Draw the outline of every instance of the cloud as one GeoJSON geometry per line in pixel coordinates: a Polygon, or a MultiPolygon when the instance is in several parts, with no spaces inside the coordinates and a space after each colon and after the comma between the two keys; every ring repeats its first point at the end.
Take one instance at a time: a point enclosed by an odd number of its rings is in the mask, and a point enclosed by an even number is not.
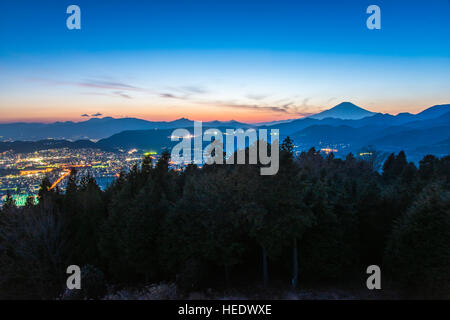
{"type": "Polygon", "coordinates": [[[160,97],[167,98],[178,98],[174,95],[169,93],[160,93],[160,97]]]}
{"type": "Polygon", "coordinates": [[[87,114],[82,114],[81,117],[89,117],[89,115],[87,114]]]}
{"type": "Polygon", "coordinates": [[[287,115],[300,116],[308,116],[312,114],[310,113],[300,111],[295,108],[290,107],[292,103],[288,103],[280,106],[267,105],[249,104],[245,104],[230,102],[217,102],[213,104],[220,107],[237,109],[244,110],[252,110],[260,112],[265,112],[269,111],[270,112],[279,113],[287,115]]]}
{"type": "Polygon", "coordinates": [[[173,99],[188,100],[195,94],[203,94],[209,92],[208,90],[200,86],[190,85],[178,87],[174,87],[166,88],[170,91],[175,91],[179,93],[163,92],[157,92],[159,91],[140,87],[124,82],[111,80],[89,79],[84,79],[81,81],[68,81],[52,80],[37,78],[31,78],[31,80],[43,82],[50,85],[56,85],[73,86],[85,88],[98,89],[113,90],[108,92],[85,92],[83,94],[96,95],[112,96],[129,99],[134,99],[128,92],[141,92],[159,96],[163,98],[173,99]]]}
{"type": "MultiPolygon", "coordinates": [[[[211,92],[201,86],[195,85],[188,85],[176,87],[169,87],[164,91],[152,90],[140,87],[127,83],[110,79],[103,80],[93,79],[85,79],[81,81],[55,81],[38,79],[33,80],[43,81],[52,85],[68,85],[86,88],[101,89],[105,89],[105,91],[95,92],[85,92],[85,94],[111,96],[126,99],[133,99],[129,92],[140,92],[155,95],[165,99],[176,99],[184,101],[189,101],[197,104],[208,105],[213,105],[219,107],[246,110],[252,110],[258,112],[269,112],[297,117],[302,117],[314,114],[308,110],[316,111],[319,107],[308,104],[311,98],[304,98],[300,102],[298,96],[271,102],[265,99],[269,96],[265,94],[247,94],[244,98],[250,99],[255,101],[255,103],[242,103],[235,101],[216,101],[196,99],[196,95],[204,94],[211,92]]],[[[91,116],[100,116],[103,115],[99,113],[91,116]]]]}
{"type": "Polygon", "coordinates": [[[175,99],[186,100],[193,100],[192,96],[198,95],[201,94],[205,94],[209,92],[210,91],[204,88],[204,87],[192,85],[187,85],[189,86],[171,87],[167,87],[166,90],[169,91],[174,91],[177,93],[169,92],[163,92],[159,93],[159,96],[163,98],[175,99]]]}
{"type": "Polygon", "coordinates": [[[119,90],[140,91],[145,91],[145,89],[141,88],[128,84],[120,82],[109,81],[97,80],[92,80],[88,79],[81,82],[68,83],[83,87],[96,88],[106,89],[119,90]]]}
{"type": "Polygon", "coordinates": [[[159,96],[163,98],[177,99],[182,100],[189,100],[189,95],[178,95],[170,93],[160,93],[159,96]]]}
{"type": "Polygon", "coordinates": [[[134,98],[130,95],[124,92],[120,91],[114,91],[112,92],[81,92],[81,94],[89,95],[102,96],[113,97],[117,97],[129,99],[133,99],[134,98]]]}
{"type": "Polygon", "coordinates": [[[31,80],[36,81],[43,82],[52,85],[62,85],[77,86],[81,87],[107,89],[115,90],[134,91],[146,91],[146,89],[142,88],[129,84],[121,82],[115,81],[110,81],[91,79],[85,79],[81,81],[72,81],[56,80],[52,80],[37,78],[31,78],[31,80]]]}
{"type": "MultiPolygon", "coordinates": [[[[300,101],[294,101],[298,99],[283,99],[273,102],[268,102],[258,101],[258,103],[243,103],[236,101],[203,101],[199,103],[217,106],[217,107],[230,108],[244,110],[251,110],[257,112],[266,112],[272,113],[279,114],[291,117],[306,117],[314,114],[317,112],[310,112],[311,109],[315,111],[317,107],[309,104],[310,98],[305,98],[300,101]]],[[[263,101],[263,95],[259,95],[253,98],[259,98],[263,101]]],[[[249,98],[248,94],[246,97],[249,98]]]]}
{"type": "Polygon", "coordinates": [[[163,98],[186,100],[188,100],[192,94],[203,94],[209,92],[205,88],[198,86],[184,86],[176,88],[168,88],[175,91],[181,92],[183,94],[178,94],[167,92],[157,92],[157,91],[139,87],[129,84],[121,82],[113,81],[95,80],[90,79],[80,82],[71,83],[74,85],[91,88],[109,89],[114,90],[113,94],[119,97],[130,99],[133,99],[126,91],[143,92],[158,95],[163,98]]]}
{"type": "Polygon", "coordinates": [[[96,113],[91,115],[93,117],[99,117],[103,115],[102,113],[96,113]]]}
{"type": "Polygon", "coordinates": [[[129,95],[121,91],[114,91],[113,93],[118,96],[124,98],[128,99],[132,99],[133,98],[129,95]]]}
{"type": "Polygon", "coordinates": [[[204,94],[209,92],[210,91],[200,86],[182,86],[181,89],[188,92],[198,94],[204,94]]]}
{"type": "Polygon", "coordinates": [[[289,99],[284,98],[274,101],[267,101],[266,98],[270,95],[258,94],[247,94],[245,98],[256,100],[255,103],[242,103],[234,101],[220,101],[210,102],[208,103],[220,107],[247,110],[253,110],[256,112],[272,112],[272,113],[284,115],[292,117],[306,117],[314,114],[317,112],[310,112],[310,110],[316,110],[318,107],[308,103],[312,99],[308,97],[300,100],[298,96],[292,97],[289,99]]]}
{"type": "Polygon", "coordinates": [[[246,97],[253,100],[262,100],[268,97],[268,95],[260,94],[247,94],[246,97]]]}

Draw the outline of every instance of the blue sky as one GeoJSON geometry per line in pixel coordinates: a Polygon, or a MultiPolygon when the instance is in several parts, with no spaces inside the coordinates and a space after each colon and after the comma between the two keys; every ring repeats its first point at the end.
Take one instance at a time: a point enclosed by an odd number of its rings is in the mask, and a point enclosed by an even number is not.
{"type": "Polygon", "coordinates": [[[416,112],[434,104],[450,103],[450,0],[416,1],[397,0],[381,1],[342,1],[190,0],[181,1],[169,0],[140,1],[107,0],[39,1],[1,0],[0,8],[0,121],[24,121],[81,120],[80,115],[99,113],[110,116],[132,116],[158,120],[168,120],[183,116],[203,120],[211,119],[257,121],[301,117],[330,107],[346,99],[374,111],[395,113],[407,111],[416,112]],[[66,7],[76,3],[81,9],[82,30],[67,30],[66,25],[66,7]],[[381,30],[367,30],[366,25],[366,7],[376,3],[381,9],[381,30]]]}

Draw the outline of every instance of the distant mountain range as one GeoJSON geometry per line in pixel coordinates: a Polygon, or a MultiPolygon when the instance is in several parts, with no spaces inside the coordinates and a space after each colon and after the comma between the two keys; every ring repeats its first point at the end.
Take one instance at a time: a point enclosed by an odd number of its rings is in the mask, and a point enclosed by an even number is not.
{"type": "MultiPolygon", "coordinates": [[[[167,122],[163,121],[150,121],[134,118],[119,118],[105,117],[103,118],[93,118],[86,121],[78,122],[66,121],[68,122],[57,122],[48,124],[40,123],[16,123],[0,124],[0,141],[13,141],[17,140],[36,141],[44,139],[52,139],[77,140],[81,139],[96,140],[108,137],[114,134],[129,130],[171,129],[189,127],[193,126],[194,121],[185,118],[181,118],[176,120],[167,122]]],[[[233,128],[246,128],[251,125],[234,121],[222,122],[216,121],[202,123],[204,127],[213,127],[226,125],[233,128]]]]}
{"type": "MultiPolygon", "coordinates": [[[[356,152],[363,147],[370,145],[381,151],[394,152],[405,150],[412,159],[418,159],[429,153],[441,156],[450,154],[450,104],[433,106],[417,114],[403,113],[394,116],[389,114],[375,113],[363,109],[348,102],[344,102],[331,109],[310,117],[287,121],[259,124],[250,124],[233,121],[226,122],[216,121],[203,123],[204,128],[213,127],[221,130],[241,128],[270,129],[279,129],[281,138],[291,136],[297,145],[304,148],[314,146],[318,148],[332,147],[340,153],[356,152]]],[[[53,148],[80,148],[93,147],[108,150],[128,150],[132,148],[158,151],[164,148],[171,148],[176,142],[169,141],[174,128],[185,128],[193,132],[193,121],[183,118],[169,122],[155,122],[132,118],[115,119],[111,118],[98,118],[82,122],[60,122],[49,124],[30,123],[0,124],[0,135],[5,140],[27,140],[29,141],[0,142],[0,151],[11,150],[23,152],[53,148]],[[66,140],[80,140],[72,142],[66,140]],[[87,139],[98,140],[94,142],[87,139]]]]}

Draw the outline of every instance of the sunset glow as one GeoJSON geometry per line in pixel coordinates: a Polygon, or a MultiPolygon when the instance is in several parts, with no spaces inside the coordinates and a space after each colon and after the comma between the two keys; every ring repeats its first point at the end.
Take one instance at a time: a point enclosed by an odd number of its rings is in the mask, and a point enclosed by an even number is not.
{"type": "MultiPolygon", "coordinates": [[[[237,1],[222,2],[198,1],[189,4],[189,12],[183,15],[186,3],[174,1],[169,3],[135,1],[113,4],[106,1],[78,1],[84,14],[82,30],[67,30],[64,24],[65,11],[49,1],[31,2],[26,6],[12,6],[7,0],[0,3],[0,21],[2,44],[0,51],[0,122],[25,122],[81,121],[94,117],[135,117],[148,120],[167,121],[183,117],[195,120],[231,120],[254,122],[299,118],[328,109],[343,101],[350,101],[371,111],[395,114],[402,112],[417,113],[432,105],[448,103],[450,98],[450,62],[448,41],[439,41],[449,35],[448,20],[439,6],[402,6],[402,1],[384,4],[383,28],[375,33],[364,27],[364,0],[355,5],[340,5],[327,1],[323,3],[328,9],[318,15],[318,6],[295,4],[280,7],[273,1],[262,1],[250,27],[236,9],[237,1]],[[434,13],[430,22],[424,12],[434,13]],[[42,26],[37,30],[28,27],[35,24],[42,26]],[[404,21],[403,17],[417,22],[412,24],[404,21]],[[425,32],[428,27],[434,32],[425,32]]],[[[437,1],[441,6],[448,7],[448,2],[437,1]]]]}

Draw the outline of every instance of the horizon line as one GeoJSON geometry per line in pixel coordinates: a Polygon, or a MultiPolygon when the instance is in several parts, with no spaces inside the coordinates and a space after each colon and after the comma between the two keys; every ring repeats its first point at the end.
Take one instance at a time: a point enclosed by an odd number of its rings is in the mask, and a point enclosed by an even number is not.
{"type": "Polygon", "coordinates": [[[134,119],[146,121],[151,122],[164,122],[168,123],[180,120],[196,121],[205,122],[212,122],[216,121],[221,122],[237,122],[245,124],[261,124],[273,122],[279,122],[290,121],[307,118],[320,113],[334,108],[344,103],[349,103],[354,105],[357,107],[370,112],[373,112],[373,116],[377,114],[381,114],[388,115],[397,116],[401,114],[409,114],[416,115],[430,108],[438,106],[445,106],[450,105],[450,103],[438,104],[427,107],[416,113],[406,112],[400,112],[396,114],[392,114],[388,112],[385,113],[381,112],[374,112],[358,106],[348,101],[344,101],[332,107],[307,116],[302,116],[298,117],[274,120],[262,121],[242,121],[234,119],[224,120],[220,120],[216,119],[212,120],[207,120],[191,119],[184,116],[177,117],[170,119],[164,120],[160,120],[148,119],[144,117],[134,116],[94,116],[85,116],[81,115],[78,120],[56,120],[38,120],[39,118],[35,120],[30,119],[28,120],[7,121],[5,122],[0,120],[0,124],[15,124],[24,123],[29,124],[33,123],[46,124],[63,123],[67,122],[76,123],[81,123],[96,119],[100,120],[109,118],[117,120],[124,119],[134,119]],[[84,117],[87,119],[82,119],[84,117]]]}

